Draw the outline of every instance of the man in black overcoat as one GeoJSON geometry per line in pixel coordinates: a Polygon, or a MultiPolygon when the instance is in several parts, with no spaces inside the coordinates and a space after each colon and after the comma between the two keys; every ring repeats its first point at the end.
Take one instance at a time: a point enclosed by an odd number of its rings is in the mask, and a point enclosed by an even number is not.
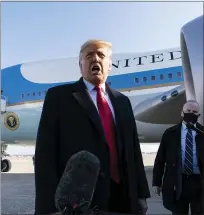
{"type": "MultiPolygon", "coordinates": [[[[112,48],[111,44],[105,41],[97,40],[88,40],[81,48],[79,59],[79,65],[82,76],[79,80],[71,84],[67,84],[51,88],[48,91],[45,98],[37,136],[35,156],[35,184],[36,188],[35,209],[35,214],[40,215],[58,212],[54,202],[55,191],[66,164],[72,155],[82,150],[86,150],[92,153],[98,157],[101,164],[101,168],[92,202],[93,206],[97,205],[99,209],[111,212],[138,214],[145,214],[147,210],[147,206],[146,199],[150,197],[150,194],[144,168],[140,146],[138,138],[137,129],[130,101],[126,96],[115,90],[105,83],[112,66],[112,48]]],[[[67,68],[67,73],[72,73],[71,68],[67,68]]]]}
{"type": "Polygon", "coordinates": [[[183,107],[182,113],[183,120],[178,124],[166,130],[163,135],[157,154],[154,165],[153,174],[153,189],[158,195],[162,190],[163,205],[174,214],[188,214],[190,209],[192,214],[203,214],[204,210],[203,211],[204,203],[203,205],[204,187],[204,134],[203,136],[204,128],[201,124],[197,122],[200,115],[199,104],[193,100],[189,100],[183,107]]]}

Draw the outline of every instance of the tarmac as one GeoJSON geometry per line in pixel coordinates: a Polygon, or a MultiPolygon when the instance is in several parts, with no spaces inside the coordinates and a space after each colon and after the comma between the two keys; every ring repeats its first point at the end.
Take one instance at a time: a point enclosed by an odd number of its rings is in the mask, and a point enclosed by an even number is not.
{"type": "MultiPolygon", "coordinates": [[[[1,173],[1,214],[13,215],[22,214],[34,214],[35,189],[34,184],[35,186],[34,179],[34,170],[32,161],[32,157],[10,157],[12,165],[12,170],[8,173],[1,173]]],[[[162,196],[157,196],[151,192],[151,198],[147,200],[148,204],[148,208],[147,215],[154,215],[152,214],[158,215],[160,214],[167,215],[172,213],[163,207],[162,200],[162,196]]],[[[150,192],[151,190],[152,172],[152,168],[155,157],[155,154],[143,154],[143,159],[146,171],[146,173],[149,184],[150,192]]]]}

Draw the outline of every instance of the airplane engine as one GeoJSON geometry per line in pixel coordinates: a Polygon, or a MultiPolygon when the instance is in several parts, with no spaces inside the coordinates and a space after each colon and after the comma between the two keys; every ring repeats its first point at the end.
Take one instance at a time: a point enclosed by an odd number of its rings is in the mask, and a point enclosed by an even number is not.
{"type": "Polygon", "coordinates": [[[201,16],[191,21],[182,27],[180,36],[181,48],[182,62],[184,77],[184,83],[186,96],[187,100],[197,100],[200,106],[201,112],[201,116],[199,120],[199,121],[202,125],[204,121],[203,118],[204,118],[203,111],[204,106],[203,105],[203,71],[204,73],[203,66],[204,58],[203,51],[204,47],[203,40],[203,20],[204,16],[201,16]]]}

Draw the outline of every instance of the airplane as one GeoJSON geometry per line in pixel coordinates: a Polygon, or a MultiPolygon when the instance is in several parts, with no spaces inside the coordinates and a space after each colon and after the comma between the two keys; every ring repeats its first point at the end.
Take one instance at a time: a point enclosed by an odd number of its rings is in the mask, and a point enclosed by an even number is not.
{"type": "MultiPolygon", "coordinates": [[[[182,106],[189,97],[189,93],[186,94],[186,87],[189,92],[189,80],[185,79],[186,75],[182,65],[181,48],[173,48],[169,49],[140,53],[114,53],[112,57],[113,61],[112,65],[112,69],[107,80],[107,84],[129,97],[133,110],[137,126],[138,135],[141,143],[151,143],[160,141],[163,133],[166,129],[180,122],[182,106]]],[[[12,66],[2,69],[1,74],[2,81],[1,90],[1,128],[2,153],[4,153],[8,144],[35,144],[38,126],[45,96],[48,89],[57,85],[73,83],[78,80],[81,76],[78,63],[78,57],[71,57],[67,58],[63,58],[24,63],[12,66]]],[[[11,167],[7,158],[3,165],[5,171],[9,171],[11,167]]],[[[195,76],[200,76],[203,71],[195,76]]]]}

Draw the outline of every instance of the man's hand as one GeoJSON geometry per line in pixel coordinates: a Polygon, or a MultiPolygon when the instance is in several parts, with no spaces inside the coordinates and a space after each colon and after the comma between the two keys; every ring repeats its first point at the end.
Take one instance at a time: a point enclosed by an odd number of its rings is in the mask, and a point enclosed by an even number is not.
{"type": "Polygon", "coordinates": [[[155,194],[160,196],[161,191],[161,187],[155,186],[153,186],[152,190],[154,194],[155,192],[155,194]]]}
{"type": "Polygon", "coordinates": [[[146,199],[139,199],[139,204],[141,208],[141,213],[144,215],[146,215],[146,213],[148,209],[148,208],[147,204],[146,199]]]}

